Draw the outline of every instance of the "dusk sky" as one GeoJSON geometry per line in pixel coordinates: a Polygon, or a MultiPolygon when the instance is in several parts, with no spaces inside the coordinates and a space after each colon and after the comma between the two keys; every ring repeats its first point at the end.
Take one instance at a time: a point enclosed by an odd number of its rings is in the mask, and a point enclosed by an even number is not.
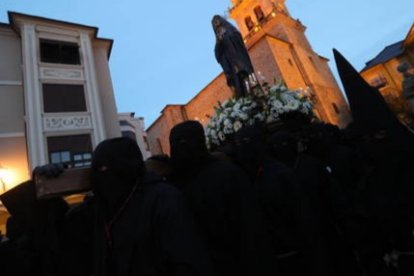
{"type": "MultiPolygon", "coordinates": [[[[0,0],[0,22],[8,23],[7,10],[98,27],[100,37],[115,39],[110,61],[110,67],[117,104],[119,112],[136,112],[136,116],[144,116],[147,127],[158,117],[165,104],[185,104],[222,71],[216,62],[213,51],[215,40],[210,21],[214,14],[224,15],[230,5],[230,0],[166,0],[160,1],[120,0],[116,1],[98,0],[0,0]]],[[[414,21],[413,9],[414,5],[413,0],[328,0],[286,0],[287,6],[292,16],[300,19],[307,28],[306,34],[315,52],[330,59],[330,67],[336,72],[331,49],[335,47],[345,55],[353,64],[359,70],[386,46],[404,39],[414,21]]]]}

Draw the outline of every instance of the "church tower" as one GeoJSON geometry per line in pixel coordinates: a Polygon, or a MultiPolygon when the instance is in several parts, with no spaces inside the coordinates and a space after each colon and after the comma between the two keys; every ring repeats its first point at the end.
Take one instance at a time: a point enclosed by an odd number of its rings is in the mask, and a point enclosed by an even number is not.
{"type": "Polygon", "coordinates": [[[285,82],[289,89],[293,89],[309,87],[313,93],[313,99],[315,106],[315,113],[322,120],[344,127],[350,120],[349,110],[343,95],[328,65],[328,59],[321,56],[314,52],[305,34],[306,27],[298,20],[292,18],[285,4],[285,0],[232,0],[233,5],[229,10],[230,17],[235,21],[244,39],[256,72],[260,71],[269,83],[276,78],[282,78],[285,82]]]}

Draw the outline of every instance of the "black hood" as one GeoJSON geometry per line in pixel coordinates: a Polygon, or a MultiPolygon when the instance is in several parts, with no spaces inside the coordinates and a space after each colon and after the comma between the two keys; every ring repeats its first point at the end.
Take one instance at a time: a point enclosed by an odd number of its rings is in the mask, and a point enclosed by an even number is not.
{"type": "Polygon", "coordinates": [[[261,166],[264,159],[266,147],[266,143],[265,138],[264,131],[262,127],[257,125],[252,125],[240,129],[235,135],[235,139],[236,159],[239,164],[247,173],[253,181],[256,177],[258,171],[261,166]]]}
{"type": "Polygon", "coordinates": [[[208,154],[203,126],[199,122],[195,121],[186,121],[174,126],[171,130],[169,140],[170,140],[171,156],[171,163],[173,167],[177,170],[187,170],[198,166],[205,161],[208,154]]]}
{"type": "Polygon", "coordinates": [[[335,49],[333,51],[339,75],[341,79],[350,107],[353,119],[353,125],[357,128],[372,132],[376,132],[382,130],[395,128],[401,125],[378,90],[368,84],[348,61],[335,49]]]}
{"type": "Polygon", "coordinates": [[[414,136],[396,117],[392,112],[378,89],[370,86],[353,67],[338,51],[334,49],[334,54],[339,74],[345,90],[350,106],[353,119],[352,127],[362,135],[377,136],[378,134],[385,135],[387,140],[393,143],[395,148],[408,149],[413,150],[414,144],[414,136]]]}
{"type": "Polygon", "coordinates": [[[92,164],[92,169],[96,169],[103,166],[107,167],[115,172],[120,175],[133,175],[138,176],[143,174],[144,168],[144,163],[142,154],[137,143],[133,139],[122,137],[118,137],[120,138],[115,138],[106,140],[100,143],[96,148],[93,153],[92,164]]]}
{"type": "Polygon", "coordinates": [[[108,208],[108,215],[112,214],[122,203],[139,180],[144,175],[145,169],[142,154],[136,142],[129,138],[117,138],[109,139],[102,142],[97,146],[93,154],[92,163],[92,187],[95,194],[108,208]]]}
{"type": "Polygon", "coordinates": [[[32,216],[35,209],[37,198],[36,200],[35,184],[31,181],[27,181],[0,195],[0,199],[10,214],[10,215],[15,216],[22,213],[26,213],[30,216],[32,216]]]}

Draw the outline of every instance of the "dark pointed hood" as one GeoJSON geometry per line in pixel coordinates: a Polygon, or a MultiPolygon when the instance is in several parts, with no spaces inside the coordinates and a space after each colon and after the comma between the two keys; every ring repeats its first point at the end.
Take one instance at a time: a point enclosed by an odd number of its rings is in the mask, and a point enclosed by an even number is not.
{"type": "Polygon", "coordinates": [[[8,211],[12,216],[16,216],[20,214],[24,213],[30,216],[33,216],[36,203],[36,195],[34,183],[31,181],[27,181],[0,195],[0,199],[8,211]]]}
{"type": "Polygon", "coordinates": [[[401,127],[401,125],[395,116],[391,111],[378,89],[370,86],[344,57],[335,49],[333,51],[339,75],[346,93],[352,114],[355,127],[368,131],[373,132],[390,128],[401,127]]]}
{"type": "Polygon", "coordinates": [[[367,134],[372,135],[381,131],[385,131],[389,139],[396,147],[407,150],[414,150],[414,135],[407,127],[402,124],[392,112],[379,90],[369,85],[353,67],[336,49],[333,50],[339,74],[347,96],[353,118],[353,125],[357,131],[363,134],[367,134]]]}

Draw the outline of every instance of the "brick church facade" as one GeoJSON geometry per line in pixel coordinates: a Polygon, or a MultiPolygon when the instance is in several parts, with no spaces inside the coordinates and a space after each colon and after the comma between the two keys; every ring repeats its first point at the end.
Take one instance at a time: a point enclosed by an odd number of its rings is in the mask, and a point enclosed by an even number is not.
{"type": "MultiPolygon", "coordinates": [[[[260,72],[269,82],[276,78],[283,79],[289,89],[294,89],[308,87],[312,90],[315,107],[314,112],[321,120],[344,127],[350,120],[348,106],[328,65],[328,60],[314,52],[305,35],[306,27],[298,20],[292,18],[285,4],[285,0],[232,0],[232,6],[229,11],[231,17],[236,23],[243,37],[256,72],[260,72]]],[[[170,130],[173,126],[185,120],[197,120],[206,125],[214,111],[214,107],[218,101],[223,102],[232,96],[232,90],[227,86],[225,76],[221,73],[187,103],[182,105],[168,105],[161,111],[161,115],[156,120],[147,130],[149,146],[152,154],[169,154],[169,143],[168,139],[170,130]]]]}

